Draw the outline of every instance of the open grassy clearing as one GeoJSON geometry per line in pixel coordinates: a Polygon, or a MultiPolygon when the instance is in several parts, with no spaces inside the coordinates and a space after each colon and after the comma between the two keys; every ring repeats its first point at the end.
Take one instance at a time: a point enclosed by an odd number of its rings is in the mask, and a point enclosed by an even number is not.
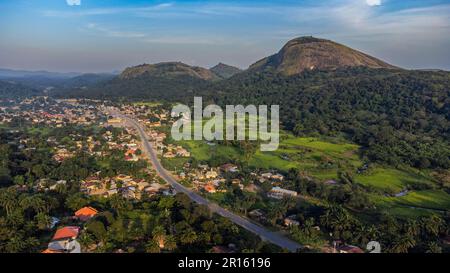
{"type": "MultiPolygon", "coordinates": [[[[281,136],[281,142],[278,150],[270,152],[262,152],[258,149],[249,161],[249,166],[261,169],[277,169],[283,171],[287,171],[292,168],[296,168],[306,172],[312,176],[322,180],[336,179],[339,170],[348,169],[356,169],[364,163],[359,159],[358,152],[359,146],[347,143],[333,143],[316,138],[306,137],[295,137],[282,131],[281,136]]],[[[236,161],[243,160],[243,153],[237,147],[214,144],[201,140],[183,140],[174,142],[183,146],[191,152],[193,158],[200,161],[207,161],[214,157],[226,158],[232,161],[236,161]]]]}
{"type": "Polygon", "coordinates": [[[377,167],[366,174],[360,174],[355,176],[356,181],[364,185],[373,187],[380,190],[397,193],[414,184],[420,183],[424,183],[430,185],[433,183],[429,178],[423,175],[417,174],[412,171],[407,171],[390,168],[382,167],[377,167]]]}
{"type": "Polygon", "coordinates": [[[442,190],[425,190],[423,191],[416,191],[410,192],[406,195],[401,197],[384,197],[385,202],[400,205],[409,206],[426,209],[437,210],[446,210],[450,208],[450,195],[442,190]]]}
{"type": "Polygon", "coordinates": [[[440,190],[426,190],[422,191],[410,191],[407,195],[399,197],[389,197],[376,194],[371,194],[371,199],[376,205],[379,210],[384,211],[399,217],[407,218],[425,216],[435,213],[439,214],[450,209],[450,195],[444,191],[440,190]]]}

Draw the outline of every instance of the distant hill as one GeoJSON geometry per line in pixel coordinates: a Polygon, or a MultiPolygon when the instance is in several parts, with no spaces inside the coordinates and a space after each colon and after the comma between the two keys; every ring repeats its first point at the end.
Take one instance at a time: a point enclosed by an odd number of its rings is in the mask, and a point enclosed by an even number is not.
{"type": "Polygon", "coordinates": [[[64,73],[55,72],[41,71],[37,71],[17,70],[0,68],[0,79],[13,78],[37,77],[42,77],[50,79],[51,78],[65,79],[81,75],[81,73],[74,72],[64,73]]]}
{"type": "Polygon", "coordinates": [[[396,67],[366,54],[329,40],[322,39],[311,37],[301,37],[289,41],[278,53],[263,59],[250,66],[249,70],[254,71],[260,71],[270,69],[274,70],[285,75],[291,75],[298,74],[306,70],[334,70],[339,68],[350,67],[384,68],[391,69],[396,67]]]}
{"type": "Polygon", "coordinates": [[[116,76],[112,74],[101,73],[103,74],[87,73],[66,80],[62,82],[62,86],[65,88],[85,87],[90,86],[104,82],[105,82],[112,79],[116,76]]]}
{"type": "Polygon", "coordinates": [[[0,81],[0,98],[11,98],[24,97],[37,95],[41,94],[41,92],[37,90],[17,83],[1,80],[0,81]]]}
{"type": "Polygon", "coordinates": [[[42,90],[50,88],[64,89],[71,88],[86,87],[112,79],[116,75],[104,73],[95,74],[95,73],[82,74],[74,73],[75,74],[70,73],[34,72],[8,70],[3,69],[3,76],[0,76],[0,80],[6,81],[23,85],[33,89],[42,90]]]}
{"type": "Polygon", "coordinates": [[[236,67],[221,63],[220,63],[215,66],[209,69],[211,71],[221,78],[226,79],[227,79],[241,72],[242,72],[242,70],[236,67]]]}
{"type": "Polygon", "coordinates": [[[181,77],[190,77],[199,79],[204,80],[217,80],[219,77],[209,70],[204,68],[194,66],[190,66],[186,64],[179,62],[163,62],[165,63],[149,64],[144,64],[132,67],[125,69],[119,76],[119,78],[127,80],[135,78],[147,76],[150,77],[172,78],[181,77]]]}
{"type": "Polygon", "coordinates": [[[192,95],[192,91],[221,79],[221,78],[209,70],[204,68],[189,65],[179,62],[165,62],[154,64],[144,64],[127,68],[116,77],[85,88],[73,88],[69,91],[65,90],[57,90],[53,95],[58,96],[82,97],[91,98],[122,98],[143,99],[150,98],[160,100],[174,100],[181,97],[192,95]]]}

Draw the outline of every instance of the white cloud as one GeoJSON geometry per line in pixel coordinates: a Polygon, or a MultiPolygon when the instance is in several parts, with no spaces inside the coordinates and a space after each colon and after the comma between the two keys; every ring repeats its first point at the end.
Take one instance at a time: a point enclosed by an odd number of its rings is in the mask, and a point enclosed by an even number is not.
{"type": "Polygon", "coordinates": [[[221,38],[208,36],[204,37],[199,37],[181,36],[177,35],[176,37],[168,36],[151,35],[141,32],[127,31],[117,30],[101,26],[94,23],[90,23],[86,25],[85,30],[89,30],[95,34],[99,34],[103,35],[107,37],[132,39],[146,43],[153,44],[170,44],[174,45],[179,44],[199,44],[208,45],[219,44],[223,44],[230,40],[230,38],[221,38]]]}
{"type": "Polygon", "coordinates": [[[67,5],[72,6],[80,6],[81,4],[81,0],[66,0],[67,5]]]}
{"type": "Polygon", "coordinates": [[[99,33],[103,34],[109,37],[122,38],[145,38],[147,35],[143,33],[138,32],[122,31],[114,30],[107,28],[96,25],[98,24],[92,23],[87,24],[87,28],[96,32],[99,33]]]}
{"type": "Polygon", "coordinates": [[[381,0],[366,0],[366,3],[370,6],[380,6],[381,4],[381,0]]]}

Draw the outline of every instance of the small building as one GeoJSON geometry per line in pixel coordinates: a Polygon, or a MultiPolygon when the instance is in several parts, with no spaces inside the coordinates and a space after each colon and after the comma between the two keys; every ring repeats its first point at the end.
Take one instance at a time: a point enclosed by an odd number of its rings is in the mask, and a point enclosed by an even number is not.
{"type": "Polygon", "coordinates": [[[276,199],[281,199],[284,197],[295,197],[299,194],[295,191],[289,190],[278,187],[273,187],[271,191],[268,194],[268,196],[276,199]]]}
{"type": "Polygon", "coordinates": [[[122,119],[118,118],[109,118],[107,122],[111,124],[120,123],[122,123],[122,119]]]}
{"type": "Polygon", "coordinates": [[[259,209],[255,209],[253,210],[248,213],[250,217],[251,216],[257,218],[259,218],[264,217],[264,213],[259,209]]]}
{"type": "Polygon", "coordinates": [[[326,185],[336,185],[338,182],[334,180],[328,180],[324,182],[326,185]]]}
{"type": "Polygon", "coordinates": [[[211,184],[208,184],[204,186],[205,191],[209,193],[216,193],[216,188],[215,186],[211,184]]]}
{"type": "Polygon", "coordinates": [[[293,217],[288,217],[284,219],[284,225],[288,227],[297,226],[301,225],[300,224],[299,221],[298,221],[294,219],[291,218],[293,217]]]}
{"type": "Polygon", "coordinates": [[[360,248],[356,246],[350,245],[346,245],[338,248],[339,253],[364,253],[364,251],[360,248]]]}
{"type": "Polygon", "coordinates": [[[76,218],[82,221],[86,221],[95,216],[98,212],[97,210],[91,207],[84,207],[75,212],[75,218],[76,218]]]}
{"type": "Polygon", "coordinates": [[[231,249],[227,247],[223,246],[214,246],[213,248],[212,246],[211,252],[214,253],[233,253],[235,252],[231,249]]]}
{"type": "Polygon", "coordinates": [[[46,249],[40,253],[47,254],[56,254],[63,253],[65,252],[61,250],[57,250],[46,248],[48,249],[46,249]]]}
{"type": "Polygon", "coordinates": [[[55,217],[51,217],[51,221],[49,225],[48,224],[48,228],[53,229],[60,221],[59,219],[55,217]]]}
{"type": "Polygon", "coordinates": [[[218,175],[216,171],[212,170],[211,170],[207,172],[206,171],[205,178],[207,179],[211,179],[211,178],[213,179],[217,177],[218,175]]]}
{"type": "Polygon", "coordinates": [[[52,252],[46,252],[49,253],[81,253],[81,247],[78,241],[74,239],[65,239],[52,241],[49,243],[47,251],[54,251],[52,252]]]}
{"type": "Polygon", "coordinates": [[[226,172],[230,172],[233,173],[238,172],[238,170],[237,166],[229,163],[228,163],[226,164],[225,164],[220,167],[222,171],[226,172]]]}
{"type": "Polygon", "coordinates": [[[52,241],[67,239],[72,238],[70,239],[75,239],[78,237],[79,231],[80,228],[77,226],[68,226],[58,229],[52,239],[52,241]]]}
{"type": "Polygon", "coordinates": [[[271,179],[275,181],[280,181],[280,182],[284,180],[284,176],[280,174],[277,173],[277,174],[272,175],[271,179]]]}

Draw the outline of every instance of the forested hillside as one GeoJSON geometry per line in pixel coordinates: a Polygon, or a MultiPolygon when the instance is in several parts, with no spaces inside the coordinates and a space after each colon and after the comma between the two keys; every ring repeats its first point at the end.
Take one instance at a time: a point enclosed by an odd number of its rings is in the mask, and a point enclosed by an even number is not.
{"type": "Polygon", "coordinates": [[[210,87],[200,93],[221,105],[230,104],[279,104],[282,123],[285,129],[293,131],[296,135],[343,135],[366,148],[365,153],[373,160],[385,161],[393,165],[404,163],[419,167],[450,167],[450,148],[449,144],[450,134],[450,72],[427,72],[396,70],[395,71],[363,68],[353,68],[334,71],[306,71],[297,76],[285,77],[268,71],[260,73],[250,73],[238,75],[230,80],[210,87]]]}
{"type": "Polygon", "coordinates": [[[41,93],[39,91],[21,84],[16,83],[8,81],[0,81],[0,98],[12,98],[30,96],[37,95],[41,93]]]}

